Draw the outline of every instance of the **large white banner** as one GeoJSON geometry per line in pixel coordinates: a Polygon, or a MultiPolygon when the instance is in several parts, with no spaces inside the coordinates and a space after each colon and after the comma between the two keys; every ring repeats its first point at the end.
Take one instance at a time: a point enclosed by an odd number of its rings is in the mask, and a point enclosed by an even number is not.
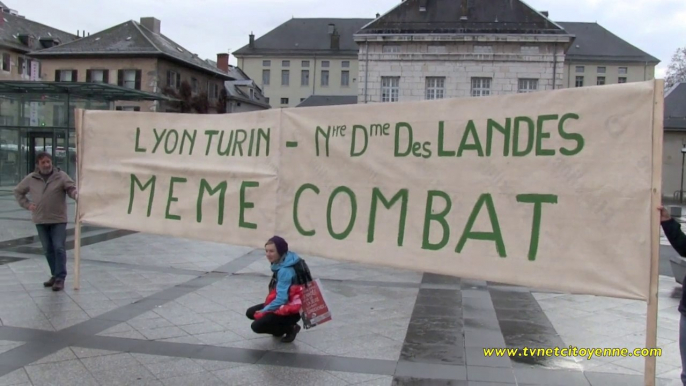
{"type": "Polygon", "coordinates": [[[655,163],[662,159],[653,147],[654,117],[656,84],[648,82],[490,97],[403,103],[382,103],[314,108],[275,109],[239,114],[211,115],[100,111],[82,111],[78,126],[80,183],[79,210],[82,223],[260,248],[274,233],[286,238],[294,251],[306,255],[578,293],[640,299],[648,298],[652,235],[651,218],[656,215],[650,192],[656,186],[655,163]]]}

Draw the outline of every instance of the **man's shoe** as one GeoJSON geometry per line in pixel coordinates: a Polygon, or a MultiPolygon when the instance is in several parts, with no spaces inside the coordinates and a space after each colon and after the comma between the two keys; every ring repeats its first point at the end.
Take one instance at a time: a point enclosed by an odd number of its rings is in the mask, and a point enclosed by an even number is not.
{"type": "Polygon", "coordinates": [[[55,291],[59,291],[64,289],[64,280],[62,280],[56,279],[52,287],[52,290],[55,291]]]}
{"type": "Polygon", "coordinates": [[[297,323],[293,327],[292,331],[286,334],[281,340],[282,342],[286,343],[290,343],[294,341],[301,328],[297,323]]]}
{"type": "Polygon", "coordinates": [[[43,283],[44,287],[51,287],[53,286],[55,282],[55,278],[53,277],[52,276],[49,280],[43,283]]]}

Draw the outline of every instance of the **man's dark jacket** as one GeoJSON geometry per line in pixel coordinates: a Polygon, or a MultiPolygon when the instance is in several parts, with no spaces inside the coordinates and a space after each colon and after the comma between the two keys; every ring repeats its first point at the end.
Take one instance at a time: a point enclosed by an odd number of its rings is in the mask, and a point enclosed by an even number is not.
{"type": "MultiPolygon", "coordinates": [[[[671,219],[666,221],[661,222],[662,227],[667,238],[672,246],[681,257],[686,257],[686,235],[681,230],[680,224],[675,219],[671,219]]],[[[686,290],[682,290],[682,295],[678,310],[681,314],[686,314],[686,290]]],[[[684,278],[682,286],[686,283],[686,278],[684,278]]]]}

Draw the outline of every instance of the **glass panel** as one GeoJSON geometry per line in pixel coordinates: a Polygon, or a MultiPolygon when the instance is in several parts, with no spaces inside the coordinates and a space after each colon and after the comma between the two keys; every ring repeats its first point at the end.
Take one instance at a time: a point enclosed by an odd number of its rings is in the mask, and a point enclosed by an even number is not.
{"type": "Polygon", "coordinates": [[[70,164],[69,159],[67,156],[66,135],[67,129],[55,129],[55,141],[53,152],[53,164],[69,174],[70,168],[74,169],[70,164]]]}
{"type": "Polygon", "coordinates": [[[19,183],[24,175],[21,173],[20,160],[21,160],[20,153],[19,130],[11,128],[2,128],[0,131],[0,186],[13,186],[19,183]]]}

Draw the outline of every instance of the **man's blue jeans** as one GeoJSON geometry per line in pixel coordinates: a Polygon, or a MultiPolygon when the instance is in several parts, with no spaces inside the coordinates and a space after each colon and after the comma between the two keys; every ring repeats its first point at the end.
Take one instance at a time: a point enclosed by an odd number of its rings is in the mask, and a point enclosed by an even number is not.
{"type": "Polygon", "coordinates": [[[67,274],[66,261],[66,251],[65,247],[66,241],[66,223],[59,223],[55,224],[36,224],[40,240],[53,278],[57,280],[64,280],[67,274]]]}

